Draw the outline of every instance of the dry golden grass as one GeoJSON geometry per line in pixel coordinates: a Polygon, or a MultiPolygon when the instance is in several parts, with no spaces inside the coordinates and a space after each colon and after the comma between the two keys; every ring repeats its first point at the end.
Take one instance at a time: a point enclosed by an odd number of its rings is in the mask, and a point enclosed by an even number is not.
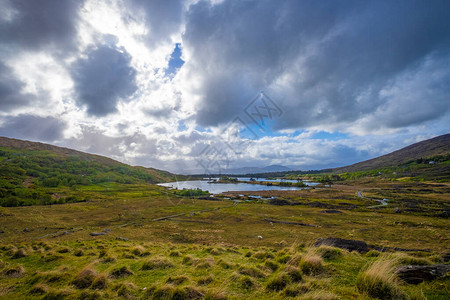
{"type": "Polygon", "coordinates": [[[376,261],[366,267],[367,268],[359,273],[356,280],[356,285],[359,291],[368,295],[368,296],[380,299],[407,299],[406,295],[398,288],[398,281],[394,271],[399,259],[391,255],[384,255],[379,257],[376,261]]]}

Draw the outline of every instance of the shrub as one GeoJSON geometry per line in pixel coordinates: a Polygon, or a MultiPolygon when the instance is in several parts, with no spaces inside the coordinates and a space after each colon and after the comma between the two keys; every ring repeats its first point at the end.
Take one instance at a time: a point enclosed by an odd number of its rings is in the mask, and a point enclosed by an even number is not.
{"type": "Polygon", "coordinates": [[[382,299],[404,299],[405,297],[403,293],[399,289],[396,283],[397,278],[394,271],[396,259],[382,257],[367,267],[365,271],[360,272],[357,277],[356,282],[357,289],[362,293],[369,295],[371,297],[382,299]]]}
{"type": "Polygon", "coordinates": [[[272,291],[280,291],[284,289],[287,285],[291,283],[290,277],[286,274],[282,273],[284,274],[279,274],[279,275],[269,280],[266,285],[266,289],[272,291]]]}

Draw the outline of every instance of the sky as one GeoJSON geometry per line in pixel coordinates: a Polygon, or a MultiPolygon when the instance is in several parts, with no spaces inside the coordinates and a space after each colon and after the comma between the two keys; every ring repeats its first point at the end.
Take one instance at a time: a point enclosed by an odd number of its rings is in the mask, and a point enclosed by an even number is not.
{"type": "Polygon", "coordinates": [[[450,131],[450,0],[355,1],[209,0],[155,0],[147,1],[95,0],[73,1],[47,0],[0,0],[0,136],[43,142],[107,156],[125,163],[157,168],[179,173],[217,173],[230,168],[281,165],[303,170],[338,167],[375,157],[450,131]]]}

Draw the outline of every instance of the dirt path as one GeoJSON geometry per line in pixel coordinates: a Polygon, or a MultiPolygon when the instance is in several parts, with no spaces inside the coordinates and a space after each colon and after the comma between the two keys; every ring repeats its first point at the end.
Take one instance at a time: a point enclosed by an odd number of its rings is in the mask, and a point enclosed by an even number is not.
{"type": "Polygon", "coordinates": [[[366,208],[375,208],[385,206],[389,205],[388,204],[389,199],[385,198],[382,200],[372,198],[364,197],[361,190],[360,190],[358,191],[357,192],[357,196],[360,198],[376,201],[380,203],[379,205],[369,206],[366,208]]]}

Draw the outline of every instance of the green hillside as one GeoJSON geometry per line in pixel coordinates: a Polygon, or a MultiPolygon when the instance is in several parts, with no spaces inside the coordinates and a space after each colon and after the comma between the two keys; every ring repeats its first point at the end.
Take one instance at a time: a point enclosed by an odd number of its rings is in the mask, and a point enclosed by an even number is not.
{"type": "Polygon", "coordinates": [[[79,193],[79,187],[99,185],[109,183],[122,184],[155,183],[174,180],[175,176],[171,173],[155,169],[130,166],[102,156],[88,154],[78,151],[45,144],[0,137],[0,206],[17,206],[41,204],[48,204],[85,201],[85,197],[79,193]]]}

